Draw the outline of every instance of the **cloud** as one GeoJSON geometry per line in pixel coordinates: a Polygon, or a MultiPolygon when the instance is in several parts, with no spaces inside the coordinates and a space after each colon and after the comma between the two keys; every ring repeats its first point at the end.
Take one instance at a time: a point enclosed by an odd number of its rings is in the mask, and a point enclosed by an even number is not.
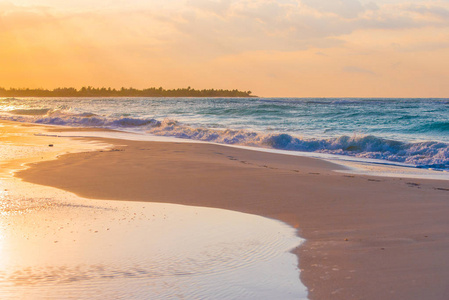
{"type": "Polygon", "coordinates": [[[370,70],[362,68],[355,66],[345,66],[343,69],[344,72],[350,73],[367,74],[372,75],[376,75],[376,73],[370,70]]]}
{"type": "Polygon", "coordinates": [[[42,6],[18,6],[13,4],[9,2],[0,2],[0,30],[2,31],[15,30],[27,28],[35,28],[47,24],[55,22],[55,18],[52,14],[52,9],[48,7],[42,6]]]}
{"type": "MultiPolygon", "coordinates": [[[[114,4],[110,9],[95,10],[91,7],[83,11],[72,11],[46,7],[28,6],[16,6],[7,2],[0,2],[0,29],[12,31],[27,28],[37,29],[41,26],[53,27],[53,31],[60,31],[59,27],[64,27],[66,31],[74,30],[78,39],[89,40],[93,43],[104,41],[106,45],[119,44],[126,48],[136,43],[154,49],[158,48],[170,55],[180,54],[192,58],[207,58],[253,51],[300,51],[312,48],[324,48],[337,47],[344,44],[347,36],[355,32],[370,29],[390,31],[428,27],[449,27],[448,10],[442,6],[432,6],[423,2],[391,4],[362,3],[358,0],[286,0],[282,1],[268,0],[189,0],[185,2],[178,0],[172,0],[165,6],[149,4],[138,9],[121,1],[108,1],[114,4]]],[[[106,1],[100,1],[97,7],[104,7],[106,1]]]]}
{"type": "Polygon", "coordinates": [[[191,51],[198,49],[197,54],[203,56],[225,55],[251,51],[297,51],[306,49],[310,47],[317,47],[324,48],[333,47],[342,43],[337,37],[353,31],[347,23],[341,22],[338,16],[332,16],[324,17],[294,2],[281,3],[277,1],[236,1],[229,5],[225,5],[226,9],[212,10],[208,7],[196,5],[194,10],[184,10],[180,13],[168,13],[164,19],[167,26],[174,28],[177,33],[176,38],[172,40],[175,46],[182,47],[190,55],[196,55],[191,51]]]}
{"type": "Polygon", "coordinates": [[[208,11],[214,13],[218,15],[222,15],[227,12],[227,11],[231,6],[231,0],[218,0],[214,1],[208,0],[189,0],[186,4],[190,6],[196,8],[200,10],[208,11]]]}
{"type": "Polygon", "coordinates": [[[436,17],[446,21],[449,19],[449,10],[443,7],[437,6],[423,5],[411,4],[406,6],[406,9],[409,11],[418,13],[422,15],[427,15],[436,17]]]}
{"type": "MultiPolygon", "coordinates": [[[[321,12],[327,12],[336,14],[341,17],[346,18],[355,18],[365,11],[367,9],[357,0],[335,0],[331,1],[327,0],[302,0],[302,3],[317,10],[321,12]]],[[[373,6],[371,4],[368,8],[373,6]]]]}
{"type": "Polygon", "coordinates": [[[423,52],[431,52],[448,49],[449,47],[449,40],[445,41],[434,41],[430,40],[432,41],[426,41],[425,43],[421,42],[416,42],[409,45],[401,46],[402,45],[397,46],[397,49],[402,52],[414,53],[423,52]]]}
{"type": "Polygon", "coordinates": [[[371,29],[388,31],[403,30],[410,30],[427,27],[449,27],[449,18],[444,17],[447,12],[443,7],[435,7],[426,5],[394,4],[377,4],[373,2],[363,3],[357,0],[304,0],[294,1],[250,0],[229,1],[225,0],[208,1],[204,0],[190,0],[187,6],[177,11],[167,11],[164,15],[164,21],[168,27],[173,28],[174,32],[170,39],[174,48],[183,47],[185,55],[193,57],[197,56],[208,57],[227,55],[251,51],[300,51],[311,48],[326,48],[340,46],[345,43],[345,37],[355,32],[371,29]]]}

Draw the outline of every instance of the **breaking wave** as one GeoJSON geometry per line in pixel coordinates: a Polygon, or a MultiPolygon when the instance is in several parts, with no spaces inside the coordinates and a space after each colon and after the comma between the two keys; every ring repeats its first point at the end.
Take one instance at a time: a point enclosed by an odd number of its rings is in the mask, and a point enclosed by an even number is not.
{"type": "MultiPolygon", "coordinates": [[[[93,113],[76,114],[66,110],[56,109],[37,109],[33,110],[17,110],[1,114],[1,118],[15,121],[57,125],[63,125],[75,127],[94,127],[133,131],[162,136],[166,136],[226,144],[252,146],[286,150],[323,153],[352,156],[360,158],[388,160],[387,161],[409,164],[421,168],[449,169],[449,144],[435,141],[416,142],[412,143],[382,138],[372,135],[347,136],[345,135],[333,138],[325,138],[321,139],[300,137],[292,134],[269,132],[260,132],[245,130],[226,129],[222,130],[189,126],[175,120],[165,119],[161,121],[151,118],[142,118],[120,117],[114,118],[101,116],[93,113]]],[[[447,123],[435,124],[441,130],[447,130],[447,123]]]]}
{"type": "Polygon", "coordinates": [[[370,135],[348,137],[350,136],[341,136],[336,138],[322,139],[311,139],[296,137],[292,135],[283,133],[273,133],[267,134],[241,130],[214,130],[202,128],[194,128],[180,125],[172,121],[167,122],[163,121],[160,126],[152,128],[148,131],[153,134],[158,135],[171,136],[227,144],[244,145],[286,150],[323,153],[352,156],[360,158],[377,159],[408,164],[423,168],[449,169],[449,144],[445,143],[432,141],[424,142],[409,143],[381,138],[370,135]]]}
{"type": "Polygon", "coordinates": [[[154,119],[144,119],[124,117],[115,119],[102,116],[92,113],[79,113],[81,114],[71,113],[69,108],[56,109],[18,109],[3,113],[0,117],[4,119],[21,122],[26,122],[42,124],[71,126],[76,127],[88,127],[86,126],[105,128],[113,128],[115,129],[136,127],[148,125],[157,125],[161,123],[154,119]]]}
{"type": "Polygon", "coordinates": [[[17,115],[31,115],[29,116],[38,115],[45,115],[47,114],[52,110],[48,109],[17,109],[9,111],[9,113],[17,115]]]}

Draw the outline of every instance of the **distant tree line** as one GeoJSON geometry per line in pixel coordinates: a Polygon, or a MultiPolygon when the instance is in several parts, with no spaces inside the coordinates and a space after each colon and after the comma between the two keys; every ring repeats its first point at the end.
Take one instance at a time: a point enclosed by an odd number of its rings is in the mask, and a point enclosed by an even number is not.
{"type": "Polygon", "coordinates": [[[58,88],[51,90],[43,89],[39,89],[19,88],[21,89],[12,88],[8,89],[0,88],[0,97],[251,97],[251,91],[240,91],[236,89],[232,90],[214,89],[207,89],[197,90],[190,87],[174,89],[165,89],[161,87],[157,88],[154,87],[140,90],[133,88],[124,88],[118,89],[101,87],[103,88],[96,88],[90,86],[86,87],[83,87],[78,90],[72,87],[66,88],[58,88]]]}

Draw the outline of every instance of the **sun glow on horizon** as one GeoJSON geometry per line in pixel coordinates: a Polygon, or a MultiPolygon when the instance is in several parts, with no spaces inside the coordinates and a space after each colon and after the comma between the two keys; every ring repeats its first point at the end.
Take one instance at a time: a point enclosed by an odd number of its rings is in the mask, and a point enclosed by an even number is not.
{"type": "Polygon", "coordinates": [[[7,87],[53,88],[61,86],[102,86],[143,88],[157,86],[168,88],[183,87],[250,90],[258,96],[287,96],[434,97],[449,97],[449,87],[446,83],[449,76],[449,3],[445,1],[378,1],[346,0],[342,1],[320,0],[277,1],[243,0],[138,1],[126,2],[117,0],[87,1],[24,0],[20,1],[0,1],[0,66],[0,86],[7,87]]]}

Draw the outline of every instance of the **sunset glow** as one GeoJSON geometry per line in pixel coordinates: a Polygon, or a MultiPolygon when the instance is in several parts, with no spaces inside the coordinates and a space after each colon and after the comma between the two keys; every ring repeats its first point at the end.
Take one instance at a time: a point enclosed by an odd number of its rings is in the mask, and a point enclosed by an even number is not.
{"type": "Polygon", "coordinates": [[[285,0],[281,1],[253,0],[208,0],[132,1],[110,0],[88,1],[19,0],[13,1],[0,1],[0,86],[7,87],[53,88],[61,86],[100,86],[145,88],[162,86],[166,88],[184,87],[251,90],[258,96],[333,97],[447,97],[449,93],[449,2],[441,0],[432,1],[416,0],[377,1],[355,0],[285,0]]]}

